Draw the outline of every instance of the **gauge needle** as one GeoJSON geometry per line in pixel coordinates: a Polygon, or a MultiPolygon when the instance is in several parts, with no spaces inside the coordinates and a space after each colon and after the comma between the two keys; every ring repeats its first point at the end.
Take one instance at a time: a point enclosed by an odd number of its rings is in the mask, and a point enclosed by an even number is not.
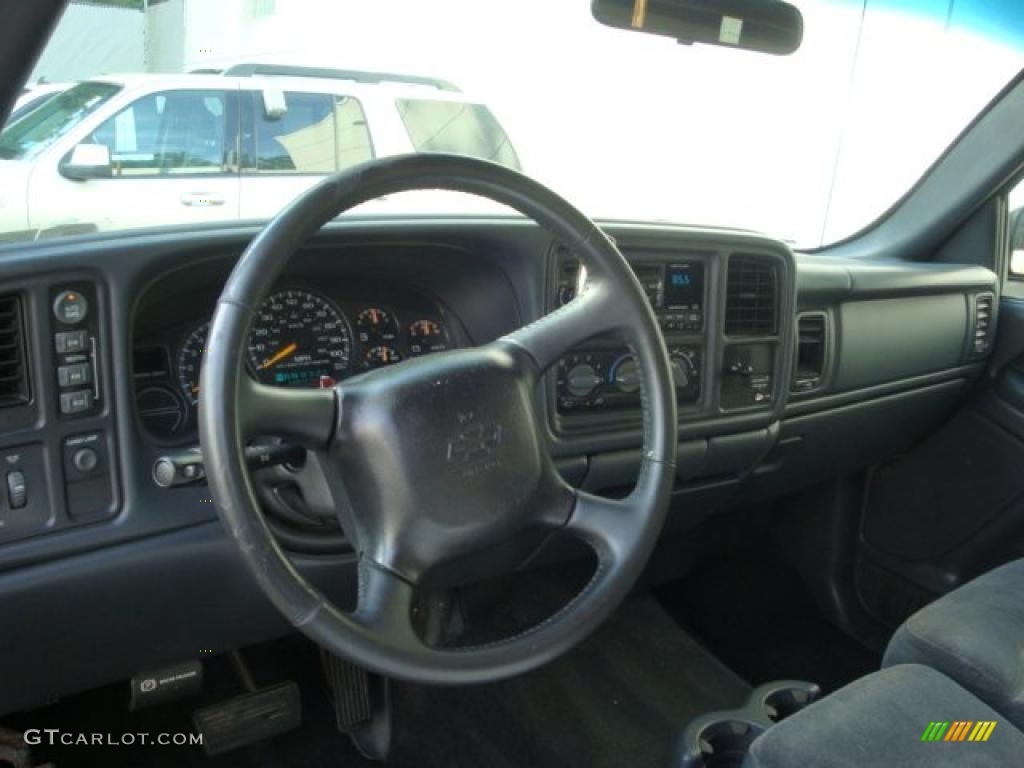
{"type": "Polygon", "coordinates": [[[259,370],[262,370],[271,367],[287,357],[293,354],[298,348],[296,343],[292,342],[267,359],[259,366],[259,370]]]}

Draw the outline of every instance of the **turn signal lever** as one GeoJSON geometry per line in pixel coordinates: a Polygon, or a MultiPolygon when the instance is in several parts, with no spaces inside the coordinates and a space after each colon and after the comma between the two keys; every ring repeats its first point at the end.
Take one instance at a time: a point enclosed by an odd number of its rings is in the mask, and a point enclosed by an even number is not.
{"type": "MultiPolygon", "coordinates": [[[[152,475],[157,485],[163,488],[168,488],[192,484],[202,481],[207,476],[199,446],[178,453],[161,457],[154,463],[152,475]]],[[[302,462],[305,457],[305,449],[298,445],[279,444],[270,445],[246,446],[245,451],[245,459],[249,470],[256,470],[288,463],[297,464],[302,462]]]]}

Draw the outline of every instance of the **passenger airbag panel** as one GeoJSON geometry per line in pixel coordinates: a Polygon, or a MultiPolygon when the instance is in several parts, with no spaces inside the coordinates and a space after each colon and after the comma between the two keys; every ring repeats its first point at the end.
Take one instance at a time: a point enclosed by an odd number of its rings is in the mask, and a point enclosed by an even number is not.
{"type": "Polygon", "coordinates": [[[844,303],[839,307],[839,356],[834,388],[839,391],[855,389],[956,367],[961,363],[967,330],[967,303],[962,293],[944,295],[844,303]]]}

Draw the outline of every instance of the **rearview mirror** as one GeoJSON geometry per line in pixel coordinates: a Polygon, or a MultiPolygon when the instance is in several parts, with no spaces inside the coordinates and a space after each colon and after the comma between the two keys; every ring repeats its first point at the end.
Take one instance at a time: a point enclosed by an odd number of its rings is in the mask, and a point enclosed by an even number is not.
{"type": "Polygon", "coordinates": [[[796,7],[780,0],[592,0],[592,14],[597,21],[611,27],[672,37],[684,44],[705,43],[779,55],[791,54],[799,48],[803,34],[803,16],[796,7]]]}
{"type": "Polygon", "coordinates": [[[75,146],[62,162],[60,166],[60,171],[62,175],[69,179],[80,181],[112,177],[112,164],[110,150],[106,145],[98,144],[83,143],[75,146]]]}

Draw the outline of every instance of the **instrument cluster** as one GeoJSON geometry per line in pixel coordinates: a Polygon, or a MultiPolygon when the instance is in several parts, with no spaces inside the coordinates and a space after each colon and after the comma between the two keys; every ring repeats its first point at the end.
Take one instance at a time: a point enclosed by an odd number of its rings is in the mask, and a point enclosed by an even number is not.
{"type": "MultiPolygon", "coordinates": [[[[407,359],[446,350],[454,346],[450,320],[443,309],[415,292],[389,292],[388,301],[336,299],[306,285],[280,288],[265,299],[254,318],[247,346],[247,366],[252,377],[265,384],[284,387],[330,387],[348,377],[366,371],[396,364],[407,359]]],[[[152,436],[166,439],[194,432],[200,389],[200,373],[210,327],[208,315],[170,329],[154,338],[135,344],[133,373],[138,410],[144,425],[152,436]]]]}

